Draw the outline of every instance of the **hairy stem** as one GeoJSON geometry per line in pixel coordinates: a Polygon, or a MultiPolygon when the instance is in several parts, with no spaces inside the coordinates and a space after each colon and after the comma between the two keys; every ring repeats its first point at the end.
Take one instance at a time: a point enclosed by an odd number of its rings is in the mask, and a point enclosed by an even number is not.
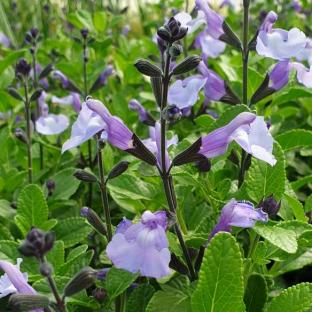
{"type": "Polygon", "coordinates": [[[32,184],[33,178],[32,157],[32,147],[31,128],[31,117],[30,106],[28,90],[28,82],[27,77],[24,81],[25,104],[25,112],[26,126],[27,144],[27,148],[28,168],[28,182],[32,184]]]}
{"type": "MultiPolygon", "coordinates": [[[[57,306],[60,312],[67,312],[67,310],[63,301],[59,293],[55,282],[51,274],[51,273],[46,276],[50,288],[56,301],[57,306]]],[[[49,265],[44,257],[43,258],[39,260],[41,265],[49,265]]]]}
{"type": "Polygon", "coordinates": [[[102,150],[99,143],[99,138],[98,140],[98,163],[100,180],[99,185],[101,194],[101,198],[103,210],[105,217],[107,232],[107,237],[109,241],[112,239],[112,227],[110,213],[108,200],[107,189],[105,181],[105,178],[103,165],[102,150]]]}
{"type": "MultiPolygon", "coordinates": [[[[166,120],[163,115],[163,112],[167,105],[168,90],[170,79],[169,71],[171,56],[170,58],[169,50],[170,46],[168,46],[165,52],[164,59],[164,68],[163,85],[161,107],[161,114],[160,118],[161,126],[161,175],[168,204],[170,211],[174,214],[176,214],[176,203],[174,193],[173,184],[171,181],[171,175],[167,172],[166,163],[166,120]]],[[[191,280],[196,280],[196,274],[194,270],[190,256],[183,238],[183,236],[178,222],[174,225],[174,229],[178,238],[189,272],[189,276],[191,280]]]]}

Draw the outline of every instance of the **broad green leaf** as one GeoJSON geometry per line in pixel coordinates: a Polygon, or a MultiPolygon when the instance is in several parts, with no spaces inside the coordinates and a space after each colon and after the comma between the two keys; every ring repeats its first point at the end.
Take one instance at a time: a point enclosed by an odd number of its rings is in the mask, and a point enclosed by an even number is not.
{"type": "Polygon", "coordinates": [[[55,241],[54,245],[52,250],[47,253],[46,258],[47,256],[47,261],[51,264],[55,272],[58,272],[59,268],[64,264],[64,245],[63,241],[57,240],[59,241],[55,241]]]}
{"type": "Polygon", "coordinates": [[[284,151],[287,151],[303,147],[311,147],[312,145],[312,131],[301,129],[294,129],[296,130],[291,130],[283,133],[279,135],[275,138],[279,143],[284,151]]]}
{"type": "Polygon", "coordinates": [[[68,21],[72,24],[79,29],[85,28],[89,30],[89,31],[93,31],[93,23],[91,14],[87,11],[83,10],[78,10],[78,11],[71,13],[68,14],[68,21]]]}
{"type": "Polygon", "coordinates": [[[48,230],[52,228],[55,224],[57,220],[48,220],[48,207],[42,191],[38,186],[34,184],[30,184],[25,187],[21,192],[18,198],[17,207],[17,215],[15,216],[15,220],[16,224],[19,228],[24,236],[25,236],[32,227],[37,227],[43,230],[48,230]]]}
{"type": "Polygon", "coordinates": [[[292,189],[295,190],[295,191],[299,189],[303,186],[307,184],[312,183],[312,175],[309,175],[305,176],[293,182],[291,182],[292,189]]]}
{"type": "Polygon", "coordinates": [[[222,312],[226,311],[237,312],[243,312],[245,309],[243,299],[244,292],[243,281],[243,263],[239,247],[233,236],[228,233],[220,232],[211,240],[206,250],[199,275],[199,280],[195,291],[192,298],[192,312],[199,312],[205,311],[214,312],[222,312]]]}
{"type": "Polygon", "coordinates": [[[113,267],[108,272],[105,279],[105,284],[104,286],[107,291],[109,298],[110,302],[111,301],[119,295],[129,287],[136,279],[139,275],[140,274],[134,274],[122,269],[118,269],[113,267]]]}
{"type": "Polygon", "coordinates": [[[254,202],[258,203],[264,198],[270,196],[272,193],[277,200],[281,199],[285,188],[285,179],[286,179],[284,166],[285,162],[283,152],[278,144],[275,143],[273,153],[277,160],[277,162],[273,167],[263,161],[253,158],[244,183],[245,183],[246,189],[248,195],[254,202]]]}
{"type": "Polygon", "coordinates": [[[284,89],[286,90],[284,90],[276,96],[274,97],[272,105],[273,104],[274,105],[281,104],[287,102],[289,102],[293,100],[297,100],[299,98],[307,97],[311,97],[312,93],[312,91],[309,89],[302,86],[292,86],[290,87],[284,89]]]}
{"type": "Polygon", "coordinates": [[[282,201],[282,205],[286,205],[285,209],[291,210],[296,219],[304,222],[308,220],[308,219],[305,215],[304,209],[302,204],[301,203],[298,199],[291,196],[287,194],[284,194],[283,197],[282,201]]]}
{"type": "Polygon", "coordinates": [[[160,311],[173,312],[191,312],[191,297],[193,289],[190,286],[188,280],[184,277],[176,277],[168,283],[161,286],[162,290],[155,293],[149,302],[145,312],[156,312],[160,311]]]}
{"type": "Polygon", "coordinates": [[[262,311],[267,299],[267,287],[266,282],[263,276],[259,274],[254,274],[250,276],[249,276],[247,284],[245,293],[244,300],[246,307],[246,311],[249,312],[260,312],[262,311]]]}
{"type": "Polygon", "coordinates": [[[81,245],[71,250],[68,255],[66,261],[67,259],[67,262],[74,259],[84,253],[85,253],[88,248],[88,245],[84,244],[82,245],[81,245]]]}
{"type": "Polygon", "coordinates": [[[209,130],[211,126],[215,121],[215,119],[211,116],[207,114],[202,114],[204,115],[201,115],[194,120],[196,124],[197,125],[201,127],[203,131],[209,131],[209,130]]]}
{"type": "Polygon", "coordinates": [[[104,32],[106,28],[107,22],[107,16],[105,12],[97,11],[94,13],[93,20],[94,26],[97,31],[100,32],[104,32]]]}
{"type": "Polygon", "coordinates": [[[84,240],[87,236],[92,230],[91,228],[84,218],[78,217],[70,217],[72,218],[68,218],[58,221],[58,224],[55,226],[54,231],[58,240],[62,240],[64,243],[65,248],[71,247],[72,246],[84,240]]]}
{"type": "Polygon", "coordinates": [[[142,284],[132,291],[128,299],[127,303],[127,307],[126,311],[129,312],[144,312],[146,311],[146,307],[152,296],[155,290],[154,289],[151,285],[147,284],[142,284]]]}
{"type": "Polygon", "coordinates": [[[264,238],[272,244],[277,247],[288,253],[295,253],[297,250],[298,245],[297,243],[296,236],[296,232],[291,229],[286,229],[282,228],[277,225],[272,226],[268,224],[264,224],[258,223],[253,228],[255,232],[264,238]]]}
{"type": "Polygon", "coordinates": [[[308,283],[301,283],[286,289],[278,296],[272,299],[272,301],[266,306],[265,312],[304,312],[308,311],[308,309],[312,307],[312,284],[308,283]]]}
{"type": "Polygon", "coordinates": [[[74,172],[78,169],[72,168],[67,168],[61,171],[60,171],[52,177],[51,178],[55,183],[55,189],[52,196],[51,195],[51,200],[66,200],[70,198],[77,190],[80,184],[80,181],[73,176],[74,172]]]}
{"type": "Polygon", "coordinates": [[[9,66],[13,64],[20,58],[24,55],[26,50],[24,48],[23,50],[15,51],[9,53],[5,58],[1,59],[0,64],[0,74],[2,74],[5,69],[9,66]]]}

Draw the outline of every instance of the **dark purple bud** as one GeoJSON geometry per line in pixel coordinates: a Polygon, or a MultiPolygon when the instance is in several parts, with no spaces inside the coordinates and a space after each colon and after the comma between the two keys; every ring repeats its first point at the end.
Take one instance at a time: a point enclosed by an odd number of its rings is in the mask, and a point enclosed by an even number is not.
{"type": "Polygon", "coordinates": [[[78,180],[90,183],[97,182],[97,177],[92,173],[85,170],[79,169],[73,174],[78,180]]]}
{"type": "Polygon", "coordinates": [[[80,31],[83,38],[86,39],[87,38],[89,33],[88,29],[85,28],[80,31]]]}
{"type": "Polygon", "coordinates": [[[88,216],[89,208],[87,207],[83,207],[80,211],[80,215],[83,217],[87,217],[88,216]]]}
{"type": "Polygon", "coordinates": [[[28,256],[34,256],[40,259],[50,250],[51,250],[54,244],[55,238],[55,237],[54,233],[50,232],[44,232],[36,228],[32,228],[28,233],[24,242],[19,248],[19,250],[23,255],[28,256]]]}
{"type": "Polygon", "coordinates": [[[165,27],[170,31],[172,37],[174,37],[178,35],[179,33],[180,28],[181,24],[179,21],[178,21],[173,17],[171,17],[167,23],[165,27]]]}
{"type": "Polygon", "coordinates": [[[92,295],[95,299],[97,301],[101,303],[102,302],[107,298],[107,291],[103,288],[97,288],[92,291],[92,295]]]}
{"type": "Polygon", "coordinates": [[[206,172],[210,171],[211,167],[211,163],[210,160],[205,157],[203,157],[203,158],[195,163],[196,165],[196,166],[200,172],[206,172]]]}
{"type": "Polygon", "coordinates": [[[175,122],[177,121],[181,118],[182,114],[181,109],[176,106],[168,106],[163,112],[165,116],[164,116],[167,121],[171,122],[175,122]]]}
{"type": "Polygon", "coordinates": [[[49,298],[43,295],[35,294],[28,294],[30,293],[24,294],[20,293],[18,294],[14,294],[10,296],[9,301],[10,311],[43,311],[44,308],[48,308],[50,303],[49,298]]]}
{"type": "Polygon", "coordinates": [[[80,215],[86,218],[90,225],[99,233],[103,235],[106,235],[107,233],[106,228],[104,224],[96,212],[90,208],[86,207],[83,207],[80,211],[80,215]]]}
{"type": "Polygon", "coordinates": [[[281,201],[277,202],[273,196],[273,194],[268,197],[262,200],[261,201],[258,206],[265,212],[271,216],[275,216],[278,212],[280,208],[281,204],[281,201]]]}
{"type": "Polygon", "coordinates": [[[51,276],[53,270],[52,269],[51,265],[49,263],[45,262],[44,262],[40,264],[40,274],[45,277],[51,276]]]}
{"type": "Polygon", "coordinates": [[[16,65],[16,70],[15,68],[16,74],[19,74],[23,76],[28,76],[28,73],[29,75],[31,69],[31,65],[27,63],[27,62],[24,58],[20,59],[18,63],[16,65]]]}
{"type": "Polygon", "coordinates": [[[50,179],[46,181],[46,186],[48,190],[48,196],[52,196],[53,193],[55,189],[55,181],[51,179],[50,179]]]}
{"type": "Polygon", "coordinates": [[[30,31],[30,33],[33,39],[36,39],[39,33],[39,30],[36,28],[32,28],[30,31]]]}

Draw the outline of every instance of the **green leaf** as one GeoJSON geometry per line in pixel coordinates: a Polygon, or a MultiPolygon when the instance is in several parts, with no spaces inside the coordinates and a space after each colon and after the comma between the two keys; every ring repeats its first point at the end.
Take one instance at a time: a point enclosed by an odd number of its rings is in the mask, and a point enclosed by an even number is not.
{"type": "Polygon", "coordinates": [[[104,32],[106,28],[107,22],[107,16],[105,12],[96,11],[94,14],[93,19],[94,26],[97,31],[100,32],[104,32]]]}
{"type": "Polygon", "coordinates": [[[266,282],[263,276],[259,274],[254,274],[250,276],[249,276],[245,293],[244,300],[246,307],[246,312],[261,312],[267,300],[267,287],[266,282]]]}
{"type": "Polygon", "coordinates": [[[188,280],[184,277],[180,276],[173,279],[168,283],[161,286],[162,290],[155,293],[149,302],[145,312],[156,312],[160,311],[173,312],[191,312],[191,297],[193,289],[190,286],[188,280]]]}
{"type": "Polygon", "coordinates": [[[15,214],[16,214],[16,210],[12,208],[10,202],[4,199],[1,199],[0,202],[0,216],[6,219],[12,219],[15,214]]]}
{"type": "Polygon", "coordinates": [[[282,202],[282,205],[286,206],[285,210],[291,210],[293,213],[296,219],[300,221],[307,222],[308,220],[308,219],[305,215],[304,209],[302,204],[301,203],[298,199],[291,196],[287,194],[284,194],[282,202]]]}
{"type": "Polygon", "coordinates": [[[286,289],[278,296],[272,299],[272,301],[266,306],[265,312],[304,312],[308,311],[308,309],[312,307],[312,284],[308,283],[302,283],[286,289]]]}
{"type": "Polygon", "coordinates": [[[108,272],[105,281],[105,286],[104,286],[107,291],[109,298],[110,302],[111,301],[119,295],[129,287],[136,279],[139,275],[140,274],[134,274],[122,269],[118,269],[113,267],[108,272]]]}
{"type": "Polygon", "coordinates": [[[200,272],[197,286],[192,298],[192,312],[199,312],[205,311],[216,312],[222,312],[227,311],[236,312],[240,312],[244,311],[244,306],[243,297],[244,293],[243,280],[243,264],[239,247],[234,238],[234,237],[227,233],[220,232],[211,240],[206,250],[200,272]]]}
{"type": "Polygon", "coordinates": [[[15,216],[15,220],[16,224],[24,236],[25,236],[32,227],[37,227],[43,230],[48,230],[52,228],[56,224],[56,220],[48,220],[48,207],[42,191],[38,186],[34,184],[30,184],[25,187],[21,192],[18,198],[17,207],[17,215],[15,216]]]}
{"type": "Polygon", "coordinates": [[[55,183],[55,189],[52,196],[51,195],[51,200],[66,200],[70,198],[77,190],[81,182],[72,175],[78,170],[74,168],[67,168],[59,172],[51,178],[55,183]]]}
{"type": "Polygon", "coordinates": [[[275,138],[279,143],[284,151],[287,151],[303,147],[311,147],[312,145],[312,131],[301,129],[295,129],[297,130],[293,130],[287,131],[279,135],[275,138]]]}
{"type": "Polygon", "coordinates": [[[47,256],[47,261],[51,264],[55,272],[58,272],[59,268],[64,264],[64,242],[59,240],[55,242],[52,250],[47,253],[46,258],[47,256]]]}
{"type": "Polygon", "coordinates": [[[145,312],[146,307],[154,292],[154,288],[151,285],[147,284],[142,284],[137,287],[137,288],[133,290],[128,299],[127,304],[127,312],[145,312]]]}
{"type": "Polygon", "coordinates": [[[278,144],[275,143],[273,153],[277,159],[277,163],[273,166],[269,165],[263,161],[253,158],[244,183],[246,187],[247,194],[254,202],[258,203],[264,198],[270,196],[272,193],[277,200],[281,199],[285,189],[285,183],[286,177],[284,165],[285,161],[283,152],[278,144]]]}
{"type": "Polygon", "coordinates": [[[301,188],[301,187],[306,185],[307,184],[312,183],[312,175],[309,175],[305,176],[293,182],[291,182],[292,189],[295,191],[301,188]]]}
{"type": "Polygon", "coordinates": [[[293,100],[297,100],[300,98],[306,97],[310,97],[312,96],[312,92],[310,89],[300,86],[290,86],[292,87],[285,88],[282,92],[277,94],[277,96],[275,96],[273,100],[272,105],[283,104],[281,103],[289,102],[293,100]]]}
{"type": "Polygon", "coordinates": [[[70,251],[67,257],[67,261],[70,261],[76,258],[82,254],[85,253],[88,248],[88,245],[84,244],[82,245],[81,245],[75,248],[70,251]]]}
{"type": "Polygon", "coordinates": [[[72,218],[68,218],[58,221],[58,224],[55,226],[54,231],[58,240],[62,240],[64,243],[65,248],[71,247],[72,246],[84,240],[87,236],[92,230],[92,229],[89,225],[84,218],[78,217],[70,217],[72,218]]]}
{"type": "Polygon", "coordinates": [[[211,116],[207,114],[202,114],[204,115],[201,115],[194,120],[196,124],[197,125],[201,127],[203,131],[209,131],[210,128],[215,121],[215,119],[211,116]]]}
{"type": "Polygon", "coordinates": [[[285,229],[276,225],[272,226],[268,224],[263,224],[259,223],[254,226],[254,231],[275,246],[283,250],[288,253],[295,253],[297,250],[298,246],[296,238],[296,232],[290,229],[285,229]]]}
{"type": "Polygon", "coordinates": [[[85,28],[89,30],[89,31],[93,31],[93,25],[92,18],[91,14],[87,11],[83,10],[77,10],[79,11],[69,13],[68,16],[68,21],[80,30],[80,29],[85,28]]]}

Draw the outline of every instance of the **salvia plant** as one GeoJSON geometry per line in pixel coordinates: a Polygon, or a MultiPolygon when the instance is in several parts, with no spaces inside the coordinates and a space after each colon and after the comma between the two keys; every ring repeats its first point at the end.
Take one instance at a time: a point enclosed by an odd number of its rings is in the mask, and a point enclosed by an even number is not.
{"type": "Polygon", "coordinates": [[[0,311],[73,312],[87,311],[254,312],[304,312],[312,310],[312,227],[311,222],[312,200],[311,190],[312,180],[311,157],[312,145],[312,9],[310,1],[249,1],[175,0],[151,2],[87,1],[15,1],[0,1],[0,271],[0,311]]]}

